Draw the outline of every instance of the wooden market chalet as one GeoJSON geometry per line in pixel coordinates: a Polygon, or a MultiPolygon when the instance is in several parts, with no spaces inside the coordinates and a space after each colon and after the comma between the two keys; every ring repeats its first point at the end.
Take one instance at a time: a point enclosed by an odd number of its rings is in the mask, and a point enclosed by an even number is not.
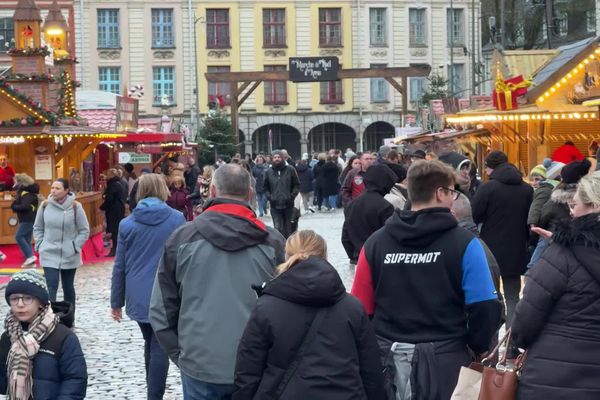
{"type": "MultiPolygon", "coordinates": [[[[68,177],[73,168],[82,172],[82,163],[102,140],[123,136],[87,126],[85,120],[78,118],[75,100],[76,81],[74,68],[76,60],[70,47],[69,29],[56,0],[53,3],[45,20],[43,20],[34,0],[19,0],[14,15],[14,46],[7,51],[11,59],[11,70],[0,78],[0,152],[8,156],[9,162],[18,173],[26,173],[35,179],[43,196],[48,195],[52,181],[59,177],[68,177]]],[[[79,191],[76,197],[84,208],[89,221],[92,235],[97,234],[102,230],[103,217],[97,210],[101,202],[101,193],[79,191]]],[[[10,245],[14,243],[14,214],[10,208],[12,200],[10,192],[5,192],[0,199],[0,245],[10,245]]]]}
{"type": "MultiPolygon", "coordinates": [[[[572,141],[583,154],[587,155],[590,142],[600,140],[600,111],[598,107],[600,96],[600,37],[593,37],[565,46],[539,57],[540,51],[522,51],[520,55],[520,68],[537,57],[540,61],[535,67],[530,77],[513,68],[509,76],[499,73],[492,96],[495,107],[486,109],[469,109],[445,117],[446,124],[454,130],[443,134],[439,138],[451,138],[463,146],[470,148],[477,157],[479,167],[486,154],[493,150],[504,150],[511,161],[526,175],[530,169],[551,155],[554,150],[568,141],[572,141]]],[[[497,63],[505,63],[501,56],[497,63]]]]}

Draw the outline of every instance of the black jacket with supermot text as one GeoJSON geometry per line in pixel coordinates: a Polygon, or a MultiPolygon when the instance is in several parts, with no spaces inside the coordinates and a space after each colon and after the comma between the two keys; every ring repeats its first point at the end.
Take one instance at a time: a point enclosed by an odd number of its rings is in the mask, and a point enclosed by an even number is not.
{"type": "Polygon", "coordinates": [[[414,212],[396,210],[383,227],[372,235],[366,242],[359,256],[352,293],[361,300],[368,314],[372,315],[376,333],[380,336],[394,342],[412,343],[435,342],[453,339],[464,341],[473,351],[480,353],[488,349],[492,336],[499,327],[500,307],[483,248],[478,240],[469,232],[457,226],[457,221],[447,208],[430,208],[414,212]]]}

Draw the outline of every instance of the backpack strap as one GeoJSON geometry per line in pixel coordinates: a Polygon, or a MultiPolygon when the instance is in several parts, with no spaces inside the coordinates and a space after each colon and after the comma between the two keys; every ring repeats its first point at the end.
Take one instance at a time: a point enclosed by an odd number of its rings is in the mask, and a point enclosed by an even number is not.
{"type": "Polygon", "coordinates": [[[308,330],[302,341],[302,342],[292,362],[289,366],[276,390],[275,398],[280,399],[287,386],[297,369],[304,355],[305,351],[314,339],[321,323],[329,309],[330,308],[320,308],[316,313],[308,330]]]}
{"type": "Polygon", "coordinates": [[[75,228],[77,229],[77,207],[79,204],[80,203],[75,200],[74,199],[72,206],[73,204],[74,221],[75,228]]]}

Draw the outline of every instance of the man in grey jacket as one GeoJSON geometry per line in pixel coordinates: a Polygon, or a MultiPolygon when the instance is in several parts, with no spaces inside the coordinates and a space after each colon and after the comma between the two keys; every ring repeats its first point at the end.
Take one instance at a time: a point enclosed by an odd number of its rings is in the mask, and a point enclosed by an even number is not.
{"type": "Polygon", "coordinates": [[[252,195],[250,177],[246,170],[235,164],[227,164],[216,170],[210,188],[211,199],[205,203],[204,211],[199,217],[176,230],[167,241],[158,269],[150,305],[150,322],[161,346],[181,371],[184,399],[202,400],[207,399],[214,400],[229,399],[234,390],[233,379],[237,346],[256,300],[256,295],[250,286],[272,279],[275,266],[284,261],[284,238],[275,230],[266,226],[258,219],[247,203],[252,195]]]}

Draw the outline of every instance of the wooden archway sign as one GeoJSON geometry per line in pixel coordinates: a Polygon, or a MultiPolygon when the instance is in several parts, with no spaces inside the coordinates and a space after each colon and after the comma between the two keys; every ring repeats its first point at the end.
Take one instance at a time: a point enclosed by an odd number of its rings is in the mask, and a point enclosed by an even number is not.
{"type": "MultiPolygon", "coordinates": [[[[230,85],[231,100],[230,104],[231,110],[231,119],[233,132],[239,132],[239,108],[244,102],[263,81],[290,81],[289,71],[245,71],[241,72],[223,72],[205,73],[206,82],[228,82],[230,85]]],[[[431,66],[427,64],[415,64],[407,67],[364,68],[362,69],[342,69],[338,70],[338,79],[383,78],[391,84],[402,96],[402,110],[403,116],[407,114],[408,95],[406,89],[409,77],[428,77],[431,71],[431,66]],[[402,83],[397,82],[395,78],[400,78],[402,83]]],[[[235,135],[236,144],[239,144],[239,136],[235,135]]]]}

